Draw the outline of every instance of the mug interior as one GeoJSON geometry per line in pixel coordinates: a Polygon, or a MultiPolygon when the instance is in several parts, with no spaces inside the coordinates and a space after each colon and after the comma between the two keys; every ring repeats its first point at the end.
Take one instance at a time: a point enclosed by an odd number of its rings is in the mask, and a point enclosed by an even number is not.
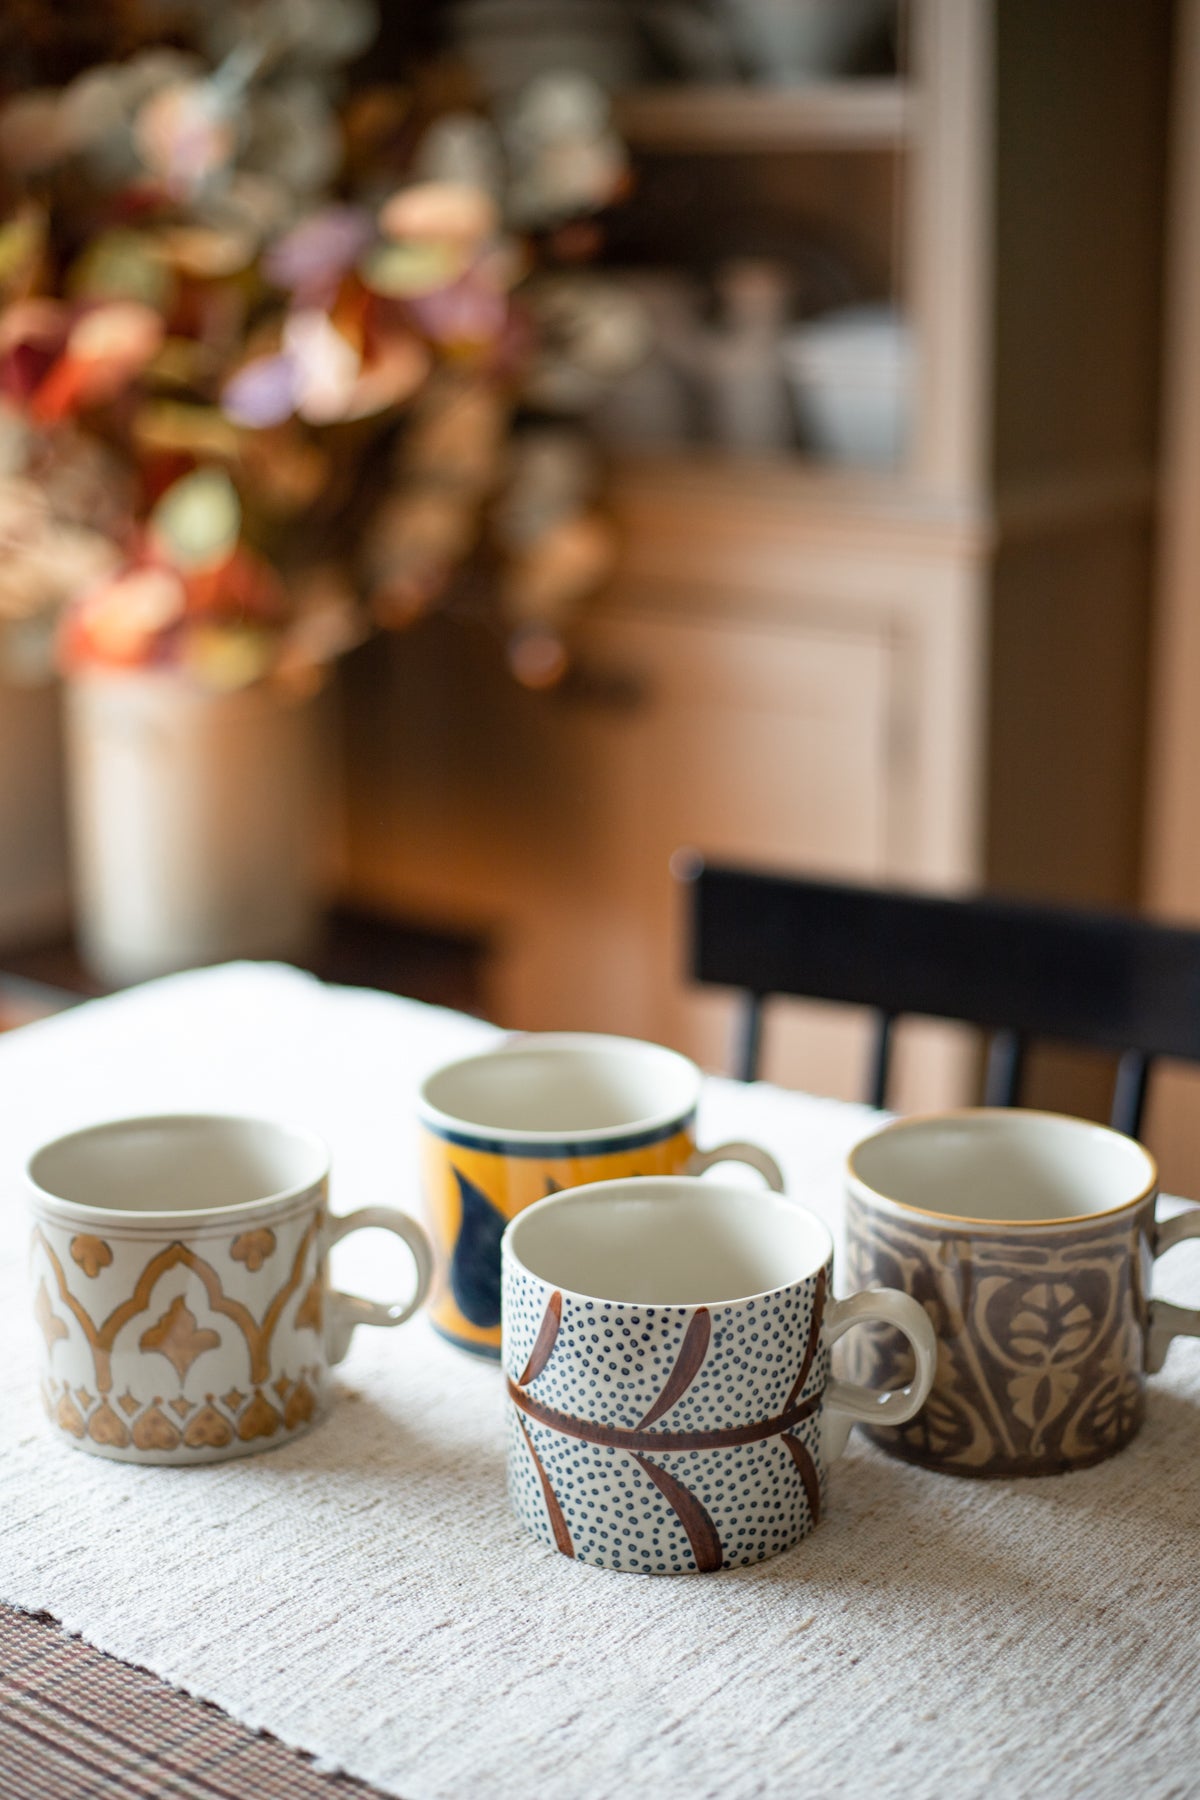
{"type": "Polygon", "coordinates": [[[1050,1223],[1098,1215],[1133,1204],[1156,1186],[1156,1164],[1139,1143],[1109,1128],[1080,1119],[1016,1109],[1012,1111],[981,1111],[896,1122],[854,1147],[848,1160],[851,1179],[870,1193],[915,1210],[967,1221],[997,1223],[1050,1223]]]}
{"type": "Polygon", "coordinates": [[[533,1204],[508,1225],[504,1241],[507,1252],[540,1281],[583,1297],[616,1303],[670,1305],[726,1304],[775,1291],[813,1276],[833,1254],[830,1235],[819,1219],[773,1191],[728,1186],[688,1177],[642,1177],[597,1183],[565,1191],[533,1204]]]}
{"type": "Polygon", "coordinates": [[[420,1090],[424,1110],[451,1124],[509,1135],[554,1136],[589,1134],[616,1134],[684,1118],[695,1107],[700,1080],[694,1064],[674,1051],[638,1040],[552,1034],[535,1036],[447,1065],[429,1076],[420,1090]]]}
{"type": "Polygon", "coordinates": [[[328,1155],[320,1141],[266,1121],[226,1116],[182,1115],[118,1121],[82,1130],[44,1146],[30,1160],[29,1175],[36,1188],[67,1202],[108,1211],[165,1214],[207,1212],[281,1197],[317,1183],[327,1171],[328,1155]]]}

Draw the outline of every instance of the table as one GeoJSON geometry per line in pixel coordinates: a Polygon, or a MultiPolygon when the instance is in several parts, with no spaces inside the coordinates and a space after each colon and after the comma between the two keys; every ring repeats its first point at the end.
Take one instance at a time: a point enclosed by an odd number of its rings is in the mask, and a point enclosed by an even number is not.
{"type": "MultiPolygon", "coordinates": [[[[24,1333],[7,1330],[0,1370],[0,1600],[52,1615],[95,1645],[224,1707],[199,1738],[194,1702],[87,1653],[41,1624],[20,1624],[27,1647],[2,1667],[52,1698],[31,1701],[34,1732],[83,1733],[101,1710],[107,1773],[90,1779],[47,1747],[33,1784],[0,1780],[12,1793],[169,1792],[244,1799],[355,1776],[405,1800],[515,1800],[534,1792],[591,1800],[634,1786],[744,1800],[809,1792],[825,1795],[1183,1797],[1196,1792],[1200,1753],[1195,1649],[1200,1608],[1196,1459],[1200,1449],[1200,1344],[1177,1344],[1154,1390],[1147,1427],[1129,1450],[1093,1471],[1039,1482],[969,1483],[898,1464],[855,1438],[835,1470],[828,1518],[798,1550],[753,1570],[660,1583],[583,1568],[521,1536],[504,1501],[502,1399],[494,1368],[459,1356],[418,1322],[395,1334],[360,1332],[344,1368],[342,1399],[317,1432],[270,1454],[205,1470],[142,1471],[88,1459],[49,1441],[29,1394],[24,1333]],[[284,1758],[279,1773],[252,1770],[251,1750],[284,1758]],[[248,1746],[242,1726],[270,1730],[281,1744],[248,1746]]],[[[412,1095],[422,1070],[494,1036],[483,1022],[383,995],[328,988],[292,970],[242,966],[188,975],[85,1006],[0,1039],[0,1318],[16,1317],[23,1256],[13,1171],[27,1147],[67,1125],[125,1111],[233,1107],[312,1122],[334,1145],[335,1207],[414,1200],[412,1095]]],[[[841,1156],[875,1119],[865,1109],[711,1079],[701,1106],[701,1139],[756,1138],[780,1157],[791,1189],[839,1229],[841,1156]]],[[[0,1691],[0,1758],[30,1736],[9,1686],[0,1691]]],[[[339,1282],[379,1282],[368,1239],[349,1240],[339,1282]]],[[[1197,1290],[1200,1262],[1186,1247],[1172,1256],[1171,1297],[1197,1290]]]]}

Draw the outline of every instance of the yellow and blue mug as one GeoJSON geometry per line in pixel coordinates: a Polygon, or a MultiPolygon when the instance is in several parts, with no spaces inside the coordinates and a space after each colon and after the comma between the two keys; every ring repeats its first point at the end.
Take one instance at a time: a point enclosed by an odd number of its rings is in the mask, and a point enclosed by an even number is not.
{"type": "Polygon", "coordinates": [[[676,1051],[638,1040],[590,1034],[531,1034],[439,1068],[423,1082],[419,1102],[423,1188],[439,1271],[430,1317],[439,1334],[475,1354],[500,1358],[501,1280],[500,1240],[508,1221],[534,1202],[563,1189],[631,1176],[696,1175],[721,1162],[743,1162],[758,1171],[772,1188],[782,1192],[783,1178],[773,1158],[758,1146],[738,1142],[700,1152],[693,1133],[702,1077],[696,1065],[676,1051]]]}

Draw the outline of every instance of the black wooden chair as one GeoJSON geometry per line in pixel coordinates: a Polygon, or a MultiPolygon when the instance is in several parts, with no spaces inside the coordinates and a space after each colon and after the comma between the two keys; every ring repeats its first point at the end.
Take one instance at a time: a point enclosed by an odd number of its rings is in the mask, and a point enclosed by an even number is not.
{"type": "Polygon", "coordinates": [[[1139,1134],[1149,1071],[1157,1056],[1200,1062],[1200,933],[1117,913],[1072,909],[991,897],[953,898],[819,881],[712,864],[687,855],[675,861],[691,897],[691,976],[701,982],[735,987],[744,993],[733,1073],[748,1081],[757,1075],[765,1002],[775,994],[871,1007],[877,1019],[866,1099],[885,1106],[894,1024],[904,1014],[976,1025],[990,1035],[983,1103],[995,1106],[1018,1105],[1025,1049],[1033,1039],[1057,1041],[1114,1053],[1119,1057],[1110,1123],[1133,1137],[1139,1134]]]}

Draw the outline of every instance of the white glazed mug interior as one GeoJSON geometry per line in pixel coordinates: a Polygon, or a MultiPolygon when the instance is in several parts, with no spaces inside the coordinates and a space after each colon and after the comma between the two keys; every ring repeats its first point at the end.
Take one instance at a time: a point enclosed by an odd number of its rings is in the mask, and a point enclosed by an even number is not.
{"type": "Polygon", "coordinates": [[[609,1180],[549,1197],[522,1212],[507,1227],[503,1241],[508,1254],[537,1279],[554,1288],[615,1304],[689,1307],[723,1305],[781,1290],[812,1277],[832,1255],[832,1241],[822,1222],[779,1194],[683,1176],[609,1180]]]}
{"type": "Polygon", "coordinates": [[[540,1139],[602,1142],[686,1119],[696,1107],[701,1079],[696,1064],[673,1050],[638,1040],[585,1034],[533,1034],[439,1068],[425,1080],[420,1091],[420,1108],[426,1119],[445,1128],[495,1134],[506,1141],[537,1143],[540,1139]]]}
{"type": "Polygon", "coordinates": [[[318,1138],[265,1121],[226,1115],[175,1115],[117,1121],[79,1130],[43,1146],[29,1159],[28,1176],[37,1193],[77,1208],[164,1218],[279,1202],[309,1190],[327,1176],[330,1156],[318,1138]]]}
{"type": "Polygon", "coordinates": [[[1061,1223],[1106,1214],[1140,1203],[1156,1188],[1156,1163],[1139,1143],[1105,1126],[1066,1116],[1025,1110],[978,1109],[893,1122],[854,1147],[847,1162],[852,1189],[868,1204],[880,1200],[931,1216],[977,1224],[1008,1225],[1061,1223]]]}

